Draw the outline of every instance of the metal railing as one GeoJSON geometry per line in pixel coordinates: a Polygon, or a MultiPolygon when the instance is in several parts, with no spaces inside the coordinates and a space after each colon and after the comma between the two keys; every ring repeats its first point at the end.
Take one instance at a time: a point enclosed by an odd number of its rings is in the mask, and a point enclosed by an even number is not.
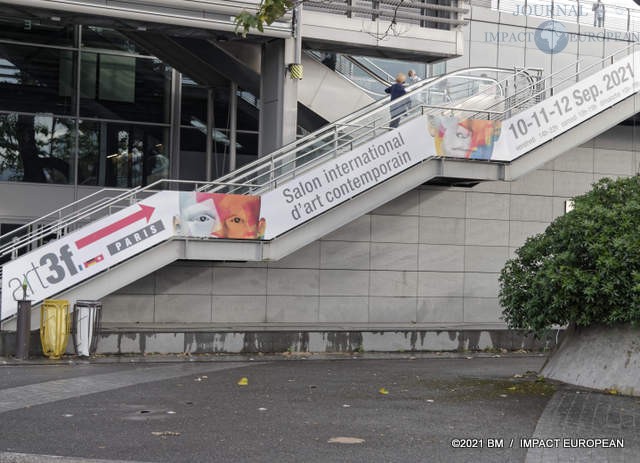
{"type": "Polygon", "coordinates": [[[272,153],[218,179],[219,185],[205,191],[244,194],[262,194],[318,164],[347,152],[390,130],[392,120],[397,117],[394,113],[399,106],[412,107],[403,115],[405,121],[423,114],[438,113],[444,111],[458,111],[463,108],[468,112],[484,111],[487,116],[501,111],[485,109],[503,98],[509,106],[518,104],[524,99],[529,100],[529,94],[521,93],[519,89],[537,88],[535,80],[540,71],[536,69],[533,73],[528,70],[512,70],[493,68],[471,68],[458,71],[427,81],[421,81],[407,88],[408,94],[393,101],[378,101],[272,153]],[[226,182],[246,185],[242,187],[227,187],[226,182]]]}
{"type": "MultiPolygon", "coordinates": [[[[381,98],[385,96],[384,89],[391,84],[392,80],[388,81],[383,79],[375,72],[364,64],[360,62],[360,58],[355,58],[348,55],[334,54],[335,65],[332,69],[339,74],[348,80],[359,89],[375,99],[381,98]]],[[[325,65],[323,53],[318,51],[305,50],[304,54],[325,65]]]]}
{"type": "MultiPolygon", "coordinates": [[[[213,182],[198,182],[174,180],[160,180],[145,187],[137,187],[130,190],[106,188],[56,210],[0,237],[0,257],[15,257],[20,253],[35,249],[49,239],[58,238],[89,223],[130,205],[163,189],[190,187],[199,191],[213,191],[231,193],[254,193],[270,186],[274,187],[283,179],[326,159],[327,155],[337,156],[346,150],[389,129],[389,104],[385,101],[378,101],[330,125],[278,150],[270,155],[245,166],[213,182]]],[[[460,97],[478,90],[478,79],[494,83],[502,92],[506,91],[505,81],[499,81],[488,74],[520,76],[526,72],[492,68],[472,68],[458,71],[429,81],[422,81],[408,88],[408,93],[402,101],[409,101],[420,94],[423,99],[414,104],[414,108],[420,108],[426,103],[436,104],[449,101],[446,96],[447,89],[457,89],[455,93],[460,97]],[[479,78],[476,74],[485,75],[479,78]]]]}
{"type": "MultiPolygon", "coordinates": [[[[216,186],[218,182],[211,182],[161,179],[144,187],[137,187],[127,190],[108,188],[102,189],[75,202],[71,203],[9,232],[0,236],[0,257],[6,257],[15,258],[20,253],[34,249],[47,242],[51,239],[57,239],[81,227],[131,205],[162,190],[171,189],[180,189],[186,186],[190,189],[197,190],[203,186],[216,186]]],[[[234,187],[242,187],[249,185],[238,185],[234,187]]]]}
{"type": "Polygon", "coordinates": [[[626,57],[640,49],[640,44],[633,43],[609,55],[597,62],[585,67],[581,67],[582,59],[576,62],[566,66],[524,89],[521,89],[530,95],[509,107],[500,108],[501,105],[506,106],[508,98],[503,99],[481,111],[464,111],[467,118],[474,118],[485,117],[489,113],[492,119],[504,120],[553,95],[573,85],[581,80],[614,63],[619,59],[626,57]]]}
{"type": "Polygon", "coordinates": [[[0,256],[16,255],[21,251],[32,249],[49,236],[59,237],[83,225],[136,202],[162,189],[183,189],[187,186],[197,191],[245,194],[263,194],[319,164],[334,159],[392,129],[390,121],[401,118],[402,123],[424,115],[454,114],[462,118],[505,119],[570,86],[595,72],[636,51],[635,43],[589,66],[581,68],[580,61],[542,79],[539,70],[533,69],[510,70],[494,68],[472,68],[458,71],[427,81],[419,82],[409,87],[406,95],[391,102],[378,101],[290,144],[213,182],[202,182],[171,180],[161,180],[145,187],[126,191],[111,189],[104,189],[53,212],[0,237],[0,256]],[[396,110],[402,105],[408,109],[400,115],[396,110]]]}
{"type": "Polygon", "coordinates": [[[640,37],[640,9],[616,5],[604,1],[604,16],[601,26],[598,26],[593,6],[596,0],[521,0],[470,0],[471,6],[483,7],[518,16],[528,16],[552,19],[556,21],[576,24],[583,26],[601,27],[608,30],[622,31],[630,33],[630,40],[638,41],[640,37]]]}
{"type": "Polygon", "coordinates": [[[437,2],[433,0],[414,0],[410,1],[396,0],[305,0],[304,5],[304,10],[319,11],[335,14],[344,15],[350,18],[359,18],[371,21],[382,20],[390,21],[396,24],[405,24],[416,25],[420,27],[446,29],[450,30],[467,23],[462,18],[463,14],[468,12],[467,8],[458,7],[458,0],[442,0],[437,2]]]}

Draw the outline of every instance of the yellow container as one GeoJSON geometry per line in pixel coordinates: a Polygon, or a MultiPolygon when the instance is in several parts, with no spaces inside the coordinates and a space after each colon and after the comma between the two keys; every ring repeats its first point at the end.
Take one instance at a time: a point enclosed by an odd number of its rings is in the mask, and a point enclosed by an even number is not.
{"type": "Polygon", "coordinates": [[[69,301],[65,300],[46,300],[42,303],[41,310],[40,337],[42,346],[43,354],[51,359],[59,359],[66,351],[70,329],[69,305],[69,301]]]}

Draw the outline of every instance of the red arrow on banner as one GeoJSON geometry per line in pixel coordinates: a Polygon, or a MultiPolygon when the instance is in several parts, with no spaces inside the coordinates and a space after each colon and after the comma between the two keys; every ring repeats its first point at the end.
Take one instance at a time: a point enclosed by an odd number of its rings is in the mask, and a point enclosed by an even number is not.
{"type": "Polygon", "coordinates": [[[147,224],[155,209],[156,208],[139,204],[137,205],[142,209],[113,223],[82,238],[75,242],[78,249],[85,247],[117,231],[142,219],[146,219],[147,224]]]}

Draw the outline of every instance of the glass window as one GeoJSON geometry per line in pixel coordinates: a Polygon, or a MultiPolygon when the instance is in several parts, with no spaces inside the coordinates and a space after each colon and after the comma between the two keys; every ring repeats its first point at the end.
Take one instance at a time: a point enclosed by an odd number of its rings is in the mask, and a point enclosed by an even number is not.
{"type": "Polygon", "coordinates": [[[98,53],[82,52],[82,64],[88,68],[81,72],[81,83],[82,95],[80,112],[83,117],[164,123],[169,122],[170,110],[170,85],[171,73],[169,67],[157,59],[138,58],[98,53]]]}
{"type": "Polygon", "coordinates": [[[206,180],[206,126],[203,130],[181,128],[181,145],[179,166],[180,168],[179,177],[183,180],[206,180]]]}
{"type": "MultiPolygon", "coordinates": [[[[38,18],[32,17],[28,18],[24,17],[18,12],[14,15],[10,15],[11,7],[5,4],[3,7],[3,13],[0,17],[0,30],[2,30],[2,38],[22,42],[40,43],[50,45],[73,46],[74,37],[72,24],[61,24],[61,21],[42,17],[38,18]]],[[[56,17],[53,13],[51,16],[56,17]]]]}
{"type": "Polygon", "coordinates": [[[237,151],[238,155],[242,155],[244,157],[252,157],[251,161],[255,160],[258,155],[258,133],[242,132],[237,132],[237,151]]]}
{"type": "Polygon", "coordinates": [[[203,124],[206,128],[207,114],[207,104],[208,92],[207,88],[199,86],[184,75],[183,77],[182,94],[182,101],[181,108],[182,112],[181,119],[181,125],[194,126],[197,124],[203,124]]]}
{"type": "Polygon", "coordinates": [[[238,108],[238,130],[259,131],[259,108],[258,110],[259,101],[256,96],[247,91],[240,89],[237,94],[238,108]]]}
{"type": "Polygon", "coordinates": [[[56,114],[69,115],[73,112],[71,95],[74,87],[73,57],[75,52],[46,48],[42,48],[0,43],[0,100],[2,110],[34,113],[45,112],[56,114]]]}
{"type": "Polygon", "coordinates": [[[165,127],[96,121],[81,121],[79,129],[79,141],[78,170],[79,184],[128,188],[150,184],[157,180],[169,177],[170,167],[168,151],[168,136],[169,129],[165,127]]]}
{"type": "Polygon", "coordinates": [[[27,115],[23,114],[12,113],[0,115],[0,181],[17,181],[66,184],[72,182],[71,167],[72,152],[75,141],[73,119],[59,117],[48,114],[27,115]]]}
{"type": "Polygon", "coordinates": [[[119,56],[102,54],[100,57],[98,83],[98,97],[100,100],[109,101],[131,103],[135,103],[135,71],[136,65],[135,58],[127,56],[119,56]]]}
{"type": "Polygon", "coordinates": [[[121,33],[113,29],[95,26],[84,26],[82,32],[82,46],[87,47],[123,51],[143,55],[149,55],[144,50],[137,46],[135,42],[131,40],[121,33]]]}

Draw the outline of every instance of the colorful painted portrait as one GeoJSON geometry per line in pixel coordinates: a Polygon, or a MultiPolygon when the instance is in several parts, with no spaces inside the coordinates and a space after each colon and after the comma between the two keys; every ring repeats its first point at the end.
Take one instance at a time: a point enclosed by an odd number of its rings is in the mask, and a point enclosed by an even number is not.
{"type": "Polygon", "coordinates": [[[428,124],[429,133],[434,139],[436,154],[440,156],[487,160],[491,158],[494,146],[500,136],[501,128],[501,121],[497,121],[477,119],[461,119],[450,116],[430,116],[428,124]]]}
{"type": "Polygon", "coordinates": [[[260,217],[261,196],[192,192],[181,192],[180,197],[180,216],[174,217],[174,224],[175,230],[178,235],[204,238],[208,237],[238,239],[261,239],[264,235],[266,227],[266,220],[260,217]]]}

